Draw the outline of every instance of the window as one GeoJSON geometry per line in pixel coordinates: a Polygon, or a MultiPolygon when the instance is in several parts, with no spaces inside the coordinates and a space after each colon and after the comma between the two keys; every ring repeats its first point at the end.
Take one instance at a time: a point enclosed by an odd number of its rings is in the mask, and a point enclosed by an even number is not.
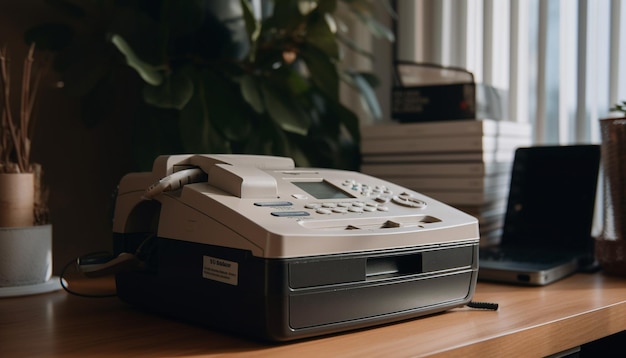
{"type": "Polygon", "coordinates": [[[429,0],[396,0],[398,15],[396,53],[397,59],[432,63],[465,68],[472,72],[478,81],[509,90],[510,119],[533,123],[534,133],[533,142],[537,144],[564,144],[600,142],[598,119],[609,115],[609,108],[619,101],[626,99],[626,61],[618,59],[626,57],[626,1],[622,0],[429,0]]]}

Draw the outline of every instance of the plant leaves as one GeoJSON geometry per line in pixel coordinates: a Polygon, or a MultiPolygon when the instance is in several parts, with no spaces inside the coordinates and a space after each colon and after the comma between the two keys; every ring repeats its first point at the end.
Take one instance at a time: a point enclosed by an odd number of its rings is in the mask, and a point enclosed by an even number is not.
{"type": "Polygon", "coordinates": [[[262,29],[274,32],[278,29],[285,34],[291,34],[304,20],[304,16],[300,13],[297,2],[292,0],[274,0],[273,7],[273,11],[271,15],[263,21],[262,29]]]}
{"type": "Polygon", "coordinates": [[[326,95],[332,98],[339,98],[339,75],[335,63],[321,51],[314,47],[308,46],[303,46],[300,53],[308,68],[310,75],[309,77],[314,84],[326,95]]]}
{"type": "MultiPolygon", "coordinates": [[[[393,32],[374,18],[375,10],[371,1],[365,0],[344,0],[348,6],[348,8],[368,29],[375,37],[386,39],[391,42],[395,41],[395,36],[393,32]]],[[[386,7],[388,13],[390,9],[388,3],[386,7]]],[[[395,13],[391,10],[392,15],[395,13]]]]}
{"type": "Polygon", "coordinates": [[[230,153],[231,149],[229,141],[216,130],[211,121],[211,114],[205,100],[206,95],[204,85],[200,80],[196,85],[198,89],[191,98],[189,102],[181,112],[179,124],[180,135],[183,139],[183,147],[186,153],[230,153]]]}
{"type": "Polygon", "coordinates": [[[241,96],[241,89],[239,83],[224,76],[218,70],[215,72],[206,71],[201,74],[204,92],[202,97],[210,117],[213,127],[226,139],[230,141],[241,141],[247,139],[250,135],[252,128],[254,113],[252,109],[241,96]]]}
{"type": "Polygon", "coordinates": [[[265,108],[263,103],[263,99],[261,98],[260,89],[254,76],[247,74],[242,76],[240,81],[241,89],[241,94],[244,99],[256,112],[260,114],[264,112],[265,108]]]}
{"type": "Polygon", "coordinates": [[[261,24],[256,20],[253,10],[251,2],[248,0],[240,0],[241,6],[243,11],[243,15],[249,40],[251,45],[256,42],[260,33],[260,29],[261,24]]]}
{"type": "Polygon", "coordinates": [[[372,53],[365,50],[358,46],[358,44],[350,38],[338,32],[337,35],[337,39],[348,48],[353,51],[373,61],[374,60],[374,56],[372,53]]]}
{"type": "Polygon", "coordinates": [[[149,104],[161,108],[171,108],[180,110],[183,109],[192,96],[194,91],[194,87],[193,83],[187,75],[182,71],[171,72],[168,76],[165,76],[163,81],[157,86],[148,85],[144,86],[143,93],[144,100],[149,104]]]}
{"type": "Polygon", "coordinates": [[[244,143],[243,150],[244,153],[249,153],[267,155],[290,156],[291,150],[291,142],[280,127],[273,123],[269,117],[263,117],[259,124],[254,136],[252,136],[244,143]]]}
{"type": "Polygon", "coordinates": [[[359,119],[355,113],[340,103],[337,103],[337,110],[338,114],[337,116],[339,120],[345,127],[350,134],[352,138],[355,143],[360,143],[361,138],[360,133],[360,123],[359,119]]]}
{"type": "MultiPolygon", "coordinates": [[[[318,5],[317,10],[322,13],[334,13],[337,8],[337,0],[320,0],[319,2],[318,0],[318,5]]],[[[303,0],[306,1],[308,0],[303,0]]]]}
{"type": "Polygon", "coordinates": [[[120,36],[114,33],[111,37],[111,41],[124,56],[125,56],[127,64],[136,71],[145,82],[153,86],[158,86],[164,81],[163,76],[157,68],[141,60],[125,40],[120,36]]]}
{"type": "Polygon", "coordinates": [[[272,120],[281,127],[285,131],[303,135],[307,134],[310,124],[309,118],[303,110],[298,105],[294,98],[287,93],[277,89],[267,83],[262,83],[261,88],[265,105],[272,120]]]}
{"type": "Polygon", "coordinates": [[[328,23],[323,16],[311,16],[311,20],[308,24],[305,39],[310,45],[315,47],[333,59],[339,59],[339,50],[335,35],[331,30],[328,23]]]}
{"type": "MultiPolygon", "coordinates": [[[[375,93],[373,88],[368,80],[365,76],[358,72],[352,71],[346,71],[346,75],[351,78],[352,82],[354,86],[358,91],[363,102],[364,102],[365,108],[373,119],[377,121],[382,119],[382,111],[375,93]]],[[[370,74],[369,79],[372,80],[372,76],[370,74]]]]}

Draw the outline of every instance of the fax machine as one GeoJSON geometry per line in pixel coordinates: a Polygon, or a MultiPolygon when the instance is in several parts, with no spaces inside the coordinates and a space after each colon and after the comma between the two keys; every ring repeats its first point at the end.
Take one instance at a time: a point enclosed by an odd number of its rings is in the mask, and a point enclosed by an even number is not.
{"type": "Polygon", "coordinates": [[[467,304],[473,296],[477,276],[478,220],[462,212],[416,192],[358,172],[294,167],[292,159],[281,156],[219,155],[183,155],[161,156],[155,160],[152,172],[127,174],[120,182],[114,214],[114,248],[117,254],[133,253],[143,261],[143,269],[116,274],[118,297],[130,304],[225,331],[277,341],[283,341],[387,323],[443,311],[467,304]]]}

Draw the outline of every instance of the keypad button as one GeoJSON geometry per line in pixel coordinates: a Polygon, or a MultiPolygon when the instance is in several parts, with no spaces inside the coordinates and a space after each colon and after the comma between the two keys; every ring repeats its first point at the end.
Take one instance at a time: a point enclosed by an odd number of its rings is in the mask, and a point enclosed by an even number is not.
{"type": "Polygon", "coordinates": [[[307,212],[303,211],[281,211],[277,212],[272,212],[271,215],[278,217],[286,217],[303,216],[307,216],[311,215],[307,212]]]}

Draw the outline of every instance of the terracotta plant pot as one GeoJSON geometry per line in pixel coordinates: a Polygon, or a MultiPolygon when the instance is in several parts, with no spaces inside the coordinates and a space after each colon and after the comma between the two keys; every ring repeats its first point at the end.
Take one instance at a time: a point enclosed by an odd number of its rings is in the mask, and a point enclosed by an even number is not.
{"type": "Polygon", "coordinates": [[[35,198],[34,173],[2,173],[0,176],[0,227],[25,227],[34,225],[34,202],[35,198]]]}

